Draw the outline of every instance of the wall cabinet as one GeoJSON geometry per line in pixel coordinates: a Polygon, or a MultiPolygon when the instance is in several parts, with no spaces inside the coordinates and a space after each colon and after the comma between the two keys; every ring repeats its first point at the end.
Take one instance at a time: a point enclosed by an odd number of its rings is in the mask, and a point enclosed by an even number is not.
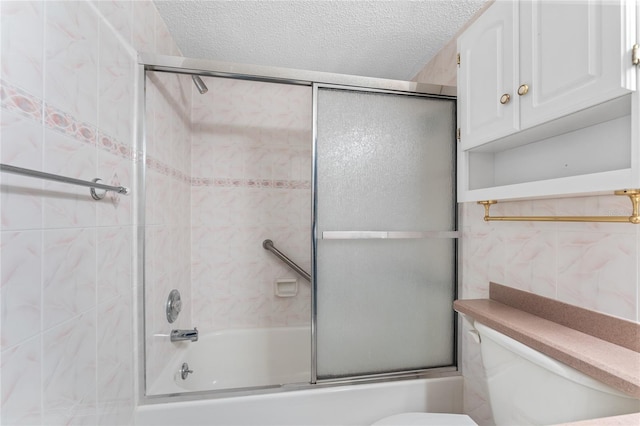
{"type": "Polygon", "coordinates": [[[458,121],[460,141],[465,148],[470,148],[516,132],[519,128],[518,109],[519,99],[513,97],[513,88],[519,80],[517,61],[518,42],[519,36],[517,32],[518,6],[514,1],[491,5],[458,39],[459,64],[458,75],[458,121]]]}
{"type": "Polygon", "coordinates": [[[518,198],[606,191],[613,185],[634,182],[600,176],[592,179],[569,179],[583,176],[631,169],[631,135],[633,122],[630,118],[636,96],[635,89],[637,71],[631,62],[632,45],[637,41],[635,1],[594,0],[578,2],[536,1],[516,2],[498,0],[459,37],[458,101],[459,151],[459,201],[493,198],[518,198]]]}

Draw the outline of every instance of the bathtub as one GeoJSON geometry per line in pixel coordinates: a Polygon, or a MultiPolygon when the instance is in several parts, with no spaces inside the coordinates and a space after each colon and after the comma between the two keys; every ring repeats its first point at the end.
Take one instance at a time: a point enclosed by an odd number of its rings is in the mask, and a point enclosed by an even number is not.
{"type": "Polygon", "coordinates": [[[437,412],[462,413],[462,388],[463,384],[461,375],[428,379],[419,379],[396,381],[381,383],[316,388],[257,395],[232,397],[191,401],[174,402],[137,406],[135,425],[142,426],[194,426],[199,425],[224,426],[332,426],[359,426],[370,425],[380,418],[403,412],[437,412]]]}
{"type": "Polygon", "coordinates": [[[168,364],[160,378],[151,386],[148,395],[174,395],[157,398],[142,398],[136,412],[136,425],[177,425],[184,426],[207,425],[215,426],[284,425],[368,425],[381,418],[398,413],[412,411],[462,413],[462,377],[455,372],[438,373],[443,377],[414,379],[365,384],[333,386],[310,385],[310,327],[283,328],[232,330],[200,335],[198,342],[182,342],[176,345],[177,353],[168,364]],[[202,392],[209,390],[288,384],[297,384],[265,390],[258,394],[231,396],[202,392]],[[181,379],[179,371],[183,362],[187,362],[193,371],[185,381],[181,379]]]}
{"type": "Polygon", "coordinates": [[[310,350],[311,342],[310,327],[283,327],[277,328],[234,329],[201,334],[197,342],[182,342],[176,345],[176,354],[168,363],[161,375],[149,388],[149,394],[154,395],[225,389],[278,385],[294,383],[309,383],[311,356],[310,350]],[[182,364],[186,362],[193,372],[183,379],[180,372],[182,364]]]}

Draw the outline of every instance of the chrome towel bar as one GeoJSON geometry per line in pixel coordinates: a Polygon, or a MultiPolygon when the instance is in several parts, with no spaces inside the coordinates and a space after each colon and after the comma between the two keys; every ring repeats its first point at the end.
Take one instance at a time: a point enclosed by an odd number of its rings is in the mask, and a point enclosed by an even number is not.
{"type": "Polygon", "coordinates": [[[271,252],[282,261],[286,264],[292,269],[306,280],[311,282],[311,278],[310,274],[305,271],[299,266],[275,247],[272,240],[268,239],[263,241],[263,248],[271,252]]]}
{"type": "Polygon", "coordinates": [[[69,177],[52,174],[4,164],[0,164],[0,171],[2,172],[15,174],[65,183],[91,188],[91,195],[93,199],[98,200],[104,198],[104,194],[97,194],[94,189],[101,189],[105,191],[110,191],[125,195],[129,195],[130,191],[127,187],[106,185],[98,182],[99,178],[94,179],[94,181],[86,181],[69,177]]]}

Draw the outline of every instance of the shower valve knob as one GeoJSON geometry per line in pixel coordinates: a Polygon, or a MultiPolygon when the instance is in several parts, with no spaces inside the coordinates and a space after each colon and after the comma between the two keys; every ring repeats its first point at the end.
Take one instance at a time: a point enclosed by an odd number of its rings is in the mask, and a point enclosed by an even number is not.
{"type": "Polygon", "coordinates": [[[173,289],[170,293],[167,300],[166,305],[166,318],[169,323],[173,323],[178,317],[180,312],[181,312],[182,306],[180,294],[177,289],[173,289]]]}

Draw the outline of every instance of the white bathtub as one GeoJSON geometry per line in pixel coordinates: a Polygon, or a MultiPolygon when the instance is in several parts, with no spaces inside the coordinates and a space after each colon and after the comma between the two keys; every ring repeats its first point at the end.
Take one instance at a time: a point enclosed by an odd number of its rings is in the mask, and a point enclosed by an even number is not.
{"type": "Polygon", "coordinates": [[[432,379],[420,379],[313,389],[258,395],[145,405],[139,406],[136,412],[136,425],[143,426],[179,425],[184,426],[206,425],[211,426],[271,426],[331,426],[370,425],[377,420],[387,416],[403,412],[439,412],[462,413],[462,376],[455,376],[432,379]]]}
{"type": "Polygon", "coordinates": [[[149,394],[153,395],[274,385],[294,383],[309,383],[311,356],[310,352],[311,340],[310,327],[284,327],[280,328],[238,329],[220,331],[200,335],[197,342],[180,342],[176,355],[171,359],[161,375],[149,388],[149,394]],[[193,373],[183,380],[180,373],[181,365],[186,362],[193,373]]]}
{"type": "MultiPolygon", "coordinates": [[[[177,425],[184,426],[207,425],[213,426],[286,425],[368,425],[381,418],[394,414],[411,411],[462,413],[462,376],[404,380],[381,383],[326,387],[210,399],[198,393],[198,400],[149,404],[139,406],[136,413],[136,425],[177,425]]],[[[148,393],[155,396],[196,391],[294,383],[308,384],[310,380],[310,329],[306,327],[223,331],[200,336],[199,342],[184,342],[176,345],[177,352],[161,376],[153,385],[148,393]],[[187,362],[194,373],[183,381],[178,373],[183,362],[187,362]]],[[[165,397],[164,400],[194,399],[192,395],[187,397],[177,396],[165,397]]]]}

